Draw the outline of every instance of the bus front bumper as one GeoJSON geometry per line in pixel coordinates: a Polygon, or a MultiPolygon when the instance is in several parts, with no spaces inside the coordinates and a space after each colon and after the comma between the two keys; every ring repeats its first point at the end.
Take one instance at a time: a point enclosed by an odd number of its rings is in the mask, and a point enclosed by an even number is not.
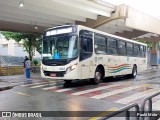
{"type": "Polygon", "coordinates": [[[41,76],[42,78],[46,78],[58,80],[70,80],[79,79],[78,68],[75,68],[75,69],[67,73],[65,72],[67,71],[47,71],[41,70],[41,76]]]}

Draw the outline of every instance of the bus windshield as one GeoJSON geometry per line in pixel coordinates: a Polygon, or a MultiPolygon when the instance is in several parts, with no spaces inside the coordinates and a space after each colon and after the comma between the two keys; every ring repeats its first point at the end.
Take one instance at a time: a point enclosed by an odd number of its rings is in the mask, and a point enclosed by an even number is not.
{"type": "Polygon", "coordinates": [[[78,48],[77,50],[78,46],[77,37],[76,35],[72,36],[67,34],[63,35],[49,36],[45,38],[44,37],[43,44],[43,59],[67,59],[74,58],[78,56],[78,48]]]}

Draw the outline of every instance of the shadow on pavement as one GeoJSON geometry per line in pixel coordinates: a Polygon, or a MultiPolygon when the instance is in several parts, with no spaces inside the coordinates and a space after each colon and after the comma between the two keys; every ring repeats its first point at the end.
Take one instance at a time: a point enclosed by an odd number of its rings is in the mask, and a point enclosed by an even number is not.
{"type": "MultiPolygon", "coordinates": [[[[86,80],[74,80],[69,84],[65,84],[64,82],[63,87],[63,88],[67,88],[78,87],[93,86],[95,86],[96,88],[97,85],[93,85],[89,79],[84,79],[86,80]]],[[[98,85],[101,85],[102,83],[106,83],[106,84],[111,82],[115,82],[126,81],[131,78],[127,78],[126,76],[120,76],[118,77],[109,77],[104,79],[103,82],[102,82],[99,84],[98,85]]]]}

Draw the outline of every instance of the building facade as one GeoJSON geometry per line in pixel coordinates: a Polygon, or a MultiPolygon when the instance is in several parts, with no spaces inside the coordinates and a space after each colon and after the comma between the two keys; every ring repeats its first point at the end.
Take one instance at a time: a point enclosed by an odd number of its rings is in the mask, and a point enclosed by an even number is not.
{"type": "MultiPolygon", "coordinates": [[[[23,46],[23,42],[22,41],[18,43],[14,40],[9,40],[9,41],[5,39],[1,34],[0,36],[0,55],[7,56],[14,56],[19,57],[28,56],[28,54],[25,50],[24,52],[23,46]]],[[[35,56],[33,57],[40,58],[41,56],[36,50],[35,52],[35,56]]]]}

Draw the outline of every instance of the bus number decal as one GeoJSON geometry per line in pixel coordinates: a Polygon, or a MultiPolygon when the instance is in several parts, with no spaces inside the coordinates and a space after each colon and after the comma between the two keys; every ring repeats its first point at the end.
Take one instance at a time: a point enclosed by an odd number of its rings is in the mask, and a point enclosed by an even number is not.
{"type": "Polygon", "coordinates": [[[98,59],[99,61],[103,61],[103,57],[98,57],[98,59]]]}
{"type": "Polygon", "coordinates": [[[95,62],[97,62],[97,57],[95,57],[95,62]]]}

